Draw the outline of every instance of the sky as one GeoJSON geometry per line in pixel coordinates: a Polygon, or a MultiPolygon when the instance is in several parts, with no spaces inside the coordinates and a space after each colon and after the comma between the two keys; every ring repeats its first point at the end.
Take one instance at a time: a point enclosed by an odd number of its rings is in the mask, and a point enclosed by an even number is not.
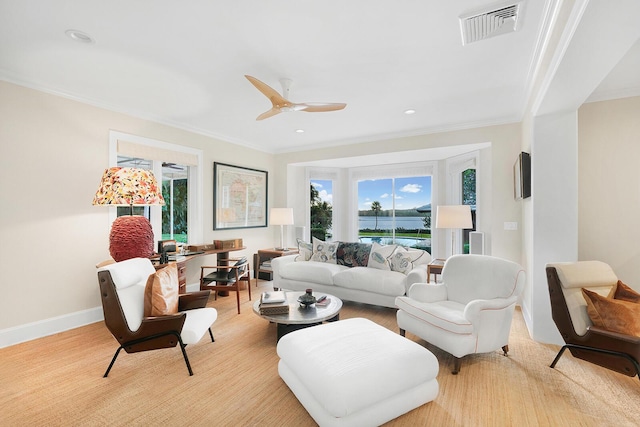
{"type": "MultiPolygon", "coordinates": [[[[420,177],[415,177],[388,179],[369,180],[359,181],[358,186],[358,210],[366,210],[370,209],[371,203],[377,200],[381,205],[383,210],[393,209],[393,185],[395,182],[395,209],[411,209],[431,203],[431,176],[424,176],[420,177]]],[[[317,189],[322,200],[332,204],[332,182],[323,180],[315,180],[311,183],[317,189]]]]}

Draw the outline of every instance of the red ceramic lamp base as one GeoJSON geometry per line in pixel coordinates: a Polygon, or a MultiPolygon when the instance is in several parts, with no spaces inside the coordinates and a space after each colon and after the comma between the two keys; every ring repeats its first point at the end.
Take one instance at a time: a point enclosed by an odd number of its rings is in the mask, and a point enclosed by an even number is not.
{"type": "Polygon", "coordinates": [[[111,228],[110,237],[110,244],[109,248],[111,256],[117,262],[136,257],[143,257],[148,258],[153,254],[154,246],[154,239],[152,227],[147,218],[140,216],[120,216],[114,221],[111,228]]]}

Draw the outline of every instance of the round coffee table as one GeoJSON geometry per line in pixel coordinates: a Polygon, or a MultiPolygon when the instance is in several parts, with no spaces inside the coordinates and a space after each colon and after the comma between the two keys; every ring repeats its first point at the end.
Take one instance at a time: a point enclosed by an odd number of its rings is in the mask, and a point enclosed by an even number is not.
{"type": "Polygon", "coordinates": [[[287,333],[300,329],[320,324],[324,321],[335,321],[339,320],[339,312],[342,307],[342,302],[339,298],[329,294],[313,292],[316,298],[326,295],[329,302],[326,306],[314,304],[304,307],[298,302],[298,298],[306,292],[285,291],[285,293],[289,307],[289,312],[285,314],[260,314],[260,300],[254,301],[253,308],[254,313],[266,320],[277,324],[277,340],[287,333]]]}

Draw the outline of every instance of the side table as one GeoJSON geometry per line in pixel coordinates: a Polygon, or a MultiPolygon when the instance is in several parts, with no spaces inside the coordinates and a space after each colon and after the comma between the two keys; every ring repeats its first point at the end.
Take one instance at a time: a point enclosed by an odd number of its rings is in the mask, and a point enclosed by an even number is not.
{"type": "Polygon", "coordinates": [[[430,280],[431,274],[434,274],[434,281],[438,282],[437,281],[437,275],[442,273],[443,268],[446,260],[442,259],[434,259],[428,264],[427,269],[427,283],[430,283],[430,280]]]}
{"type": "Polygon", "coordinates": [[[282,256],[297,254],[298,252],[297,248],[288,248],[284,250],[280,250],[273,248],[265,249],[258,250],[258,253],[254,255],[254,276],[256,279],[271,280],[273,279],[272,272],[269,262],[271,259],[282,256]]]}

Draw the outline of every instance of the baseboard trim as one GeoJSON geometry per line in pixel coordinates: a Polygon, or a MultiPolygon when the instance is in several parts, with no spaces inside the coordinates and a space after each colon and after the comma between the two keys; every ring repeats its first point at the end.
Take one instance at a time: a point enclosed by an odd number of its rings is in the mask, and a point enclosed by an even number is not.
{"type": "Polygon", "coordinates": [[[102,306],[97,307],[47,319],[6,329],[0,330],[0,348],[6,347],[28,341],[62,332],[104,320],[102,306]]]}

